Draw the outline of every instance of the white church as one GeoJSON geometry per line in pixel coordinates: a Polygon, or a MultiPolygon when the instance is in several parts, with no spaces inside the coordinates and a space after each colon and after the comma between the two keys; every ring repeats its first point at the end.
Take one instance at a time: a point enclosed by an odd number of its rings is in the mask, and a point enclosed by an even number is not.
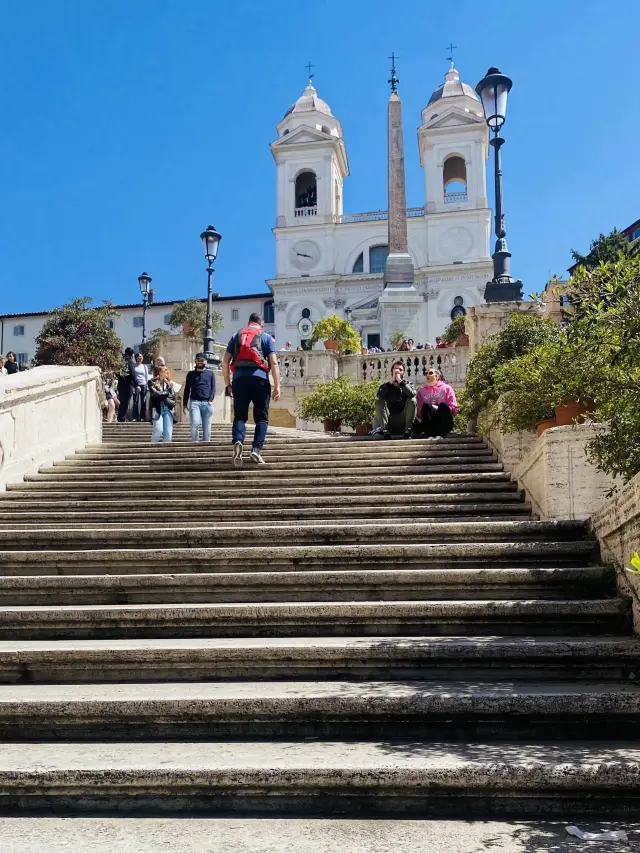
{"type": "MultiPolygon", "coordinates": [[[[388,345],[382,338],[379,301],[382,291],[388,241],[387,212],[343,213],[343,189],[349,170],[346,145],[341,124],[310,82],[277,126],[277,139],[270,144],[276,166],[277,202],[275,229],[275,276],[267,281],[270,292],[218,297],[213,301],[224,322],[217,339],[226,342],[253,310],[264,314],[266,331],[275,336],[279,348],[290,340],[295,348],[304,348],[316,321],[334,313],[349,319],[367,347],[388,345]]],[[[425,180],[425,206],[407,209],[408,250],[413,263],[415,288],[413,307],[419,315],[412,324],[414,343],[432,343],[453,317],[484,301],[484,288],[494,273],[489,249],[492,212],[487,203],[486,166],[488,155],[488,131],[480,100],[471,86],[461,82],[458,71],[453,66],[422,111],[418,135],[420,158],[425,180]]],[[[19,361],[26,364],[35,355],[35,339],[47,317],[46,311],[0,316],[0,352],[17,351],[19,361]]],[[[141,305],[116,305],[119,315],[113,326],[125,346],[139,347],[141,340],[141,305]]],[[[165,328],[175,300],[150,306],[146,329],[165,328]]]]}
{"type": "MultiPolygon", "coordinates": [[[[333,312],[350,319],[368,347],[382,345],[378,303],[382,290],[388,238],[386,211],[351,214],[343,212],[343,187],[349,172],[347,150],[341,124],[310,83],[277,126],[278,138],[270,145],[276,164],[277,196],[275,276],[267,282],[274,296],[276,339],[302,346],[312,323],[333,312]]],[[[480,100],[471,86],[460,81],[459,71],[452,67],[423,110],[418,135],[420,157],[425,179],[425,206],[407,209],[409,250],[415,271],[415,287],[421,297],[415,342],[433,342],[453,317],[484,301],[484,289],[494,272],[489,250],[492,212],[487,203],[486,166],[488,155],[488,130],[480,100]]]]}

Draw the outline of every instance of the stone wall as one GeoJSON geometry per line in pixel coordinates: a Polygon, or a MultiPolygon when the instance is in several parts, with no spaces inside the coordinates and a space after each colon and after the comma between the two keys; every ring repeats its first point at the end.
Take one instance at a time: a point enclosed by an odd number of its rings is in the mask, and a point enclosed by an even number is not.
{"type": "Polygon", "coordinates": [[[44,366],[10,376],[0,376],[0,490],[6,489],[7,483],[20,482],[25,474],[36,472],[40,466],[59,460],[91,443],[100,443],[102,439],[102,408],[103,396],[99,370],[94,367],[72,367],[44,366]]]}
{"type": "Polygon", "coordinates": [[[544,307],[535,302],[524,302],[501,302],[478,305],[469,308],[465,319],[465,330],[469,338],[469,348],[472,355],[493,335],[501,331],[507,323],[510,315],[516,313],[532,313],[543,317],[545,313],[544,307]]]}
{"type": "Polygon", "coordinates": [[[640,632],[640,577],[631,574],[624,569],[630,566],[630,560],[634,552],[640,552],[640,473],[625,485],[620,487],[612,498],[606,500],[590,518],[592,528],[599,542],[603,561],[613,564],[617,567],[618,585],[621,592],[632,599],[633,607],[634,625],[636,632],[640,632]]]}

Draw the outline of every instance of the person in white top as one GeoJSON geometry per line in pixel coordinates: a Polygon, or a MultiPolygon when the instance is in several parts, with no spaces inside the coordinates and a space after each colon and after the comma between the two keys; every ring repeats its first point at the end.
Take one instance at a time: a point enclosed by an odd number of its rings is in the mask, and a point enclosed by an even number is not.
{"type": "Polygon", "coordinates": [[[147,365],[143,364],[143,357],[142,353],[138,353],[135,358],[135,366],[134,370],[136,378],[136,383],[133,392],[133,420],[138,421],[142,421],[146,420],[146,407],[147,393],[149,378],[149,370],[147,365]]]}
{"type": "Polygon", "coordinates": [[[7,371],[4,365],[5,361],[4,356],[0,356],[0,374],[5,375],[7,375],[7,371]]]}

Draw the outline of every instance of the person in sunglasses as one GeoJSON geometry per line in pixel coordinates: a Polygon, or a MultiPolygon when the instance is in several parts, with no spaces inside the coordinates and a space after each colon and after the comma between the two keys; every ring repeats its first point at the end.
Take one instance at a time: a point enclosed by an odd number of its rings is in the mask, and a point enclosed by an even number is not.
{"type": "Polygon", "coordinates": [[[458,410],[454,389],[443,380],[441,371],[435,368],[428,368],[425,378],[425,385],[417,392],[417,421],[414,427],[414,434],[437,440],[442,438],[453,430],[454,424],[453,417],[458,410]]]}

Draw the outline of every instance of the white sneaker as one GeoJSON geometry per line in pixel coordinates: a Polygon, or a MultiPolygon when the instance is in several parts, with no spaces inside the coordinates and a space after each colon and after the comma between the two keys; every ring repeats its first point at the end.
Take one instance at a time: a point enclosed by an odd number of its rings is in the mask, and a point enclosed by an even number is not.
{"type": "Polygon", "coordinates": [[[240,441],[233,444],[233,466],[237,468],[242,467],[243,463],[243,445],[240,441]]]}
{"type": "Polygon", "coordinates": [[[256,449],[251,451],[250,457],[251,461],[257,464],[266,464],[266,463],[262,456],[260,451],[256,449]]]}

